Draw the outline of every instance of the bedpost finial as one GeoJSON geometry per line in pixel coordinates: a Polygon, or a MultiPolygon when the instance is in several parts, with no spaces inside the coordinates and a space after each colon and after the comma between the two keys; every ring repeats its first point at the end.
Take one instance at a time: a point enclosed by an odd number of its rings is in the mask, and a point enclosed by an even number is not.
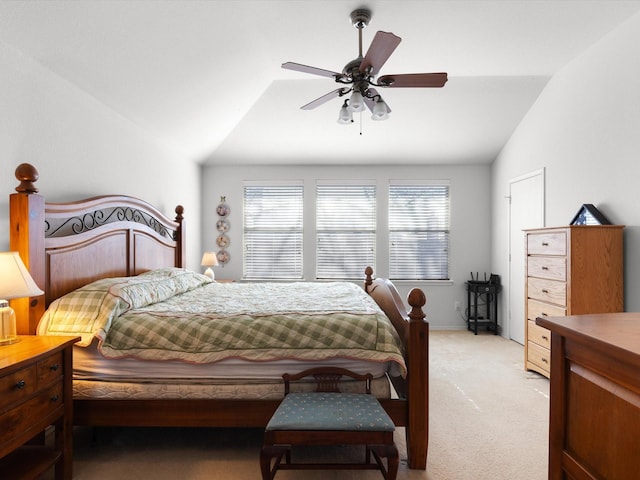
{"type": "Polygon", "coordinates": [[[22,163],[15,169],[15,178],[21,182],[15,189],[18,193],[25,193],[30,194],[38,192],[38,188],[33,184],[39,179],[39,174],[36,168],[32,165],[28,163],[22,163]]]}
{"type": "Polygon", "coordinates": [[[365,282],[365,291],[369,292],[368,291],[369,287],[372,285],[373,281],[372,274],[373,276],[373,270],[371,266],[367,266],[365,269],[365,277],[366,275],[365,282]]]}
{"type": "Polygon", "coordinates": [[[181,205],[177,205],[175,209],[176,217],[176,221],[180,222],[181,221],[183,220],[184,207],[181,205]]]}
{"type": "Polygon", "coordinates": [[[420,288],[415,288],[410,291],[407,299],[409,304],[412,308],[409,317],[413,320],[422,320],[426,317],[422,309],[426,303],[426,295],[420,288]]]}

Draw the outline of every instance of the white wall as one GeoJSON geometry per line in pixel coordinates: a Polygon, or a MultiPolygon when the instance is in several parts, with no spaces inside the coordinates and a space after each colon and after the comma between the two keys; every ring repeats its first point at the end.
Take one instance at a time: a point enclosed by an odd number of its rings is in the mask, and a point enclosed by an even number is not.
{"type": "MultiPolygon", "coordinates": [[[[304,272],[306,280],[313,280],[315,259],[313,247],[308,245],[313,242],[315,180],[327,180],[357,179],[376,180],[379,191],[386,191],[389,179],[427,179],[450,180],[451,205],[451,257],[450,274],[452,282],[447,283],[411,282],[395,282],[404,299],[413,286],[423,288],[427,297],[426,314],[432,328],[467,328],[460,314],[454,310],[454,301],[459,301],[464,309],[466,305],[466,294],[464,282],[469,279],[470,271],[490,274],[490,225],[491,221],[490,202],[490,166],[424,166],[331,167],[307,166],[203,166],[202,249],[217,251],[215,240],[218,233],[215,227],[217,217],[215,209],[223,195],[231,209],[229,220],[231,227],[228,233],[231,243],[228,249],[231,260],[227,265],[215,267],[215,273],[218,278],[240,279],[242,275],[242,204],[243,180],[303,180],[305,187],[305,233],[304,272]]],[[[385,277],[389,274],[386,262],[386,246],[378,244],[377,249],[377,276],[385,277]]],[[[386,204],[378,204],[379,224],[386,224],[386,204]]]]}
{"type": "MultiPolygon", "coordinates": [[[[640,173],[640,36],[640,15],[636,15],[601,40],[555,75],[521,123],[493,165],[492,173],[493,189],[492,268],[502,272],[508,270],[508,221],[504,198],[508,193],[508,179],[545,167],[546,189],[545,212],[547,226],[561,226],[569,223],[582,204],[593,203],[612,223],[625,225],[625,311],[640,311],[640,197],[638,193],[640,173]]],[[[504,318],[506,311],[506,301],[500,307],[504,318]]]]}
{"type": "Polygon", "coordinates": [[[0,197],[0,252],[9,249],[9,218],[8,198],[18,184],[14,176],[15,167],[24,162],[33,164],[39,171],[40,179],[36,184],[41,194],[50,201],[63,202],[85,197],[106,194],[123,194],[142,198],[150,202],[173,219],[176,204],[183,204],[188,222],[188,267],[195,269],[199,268],[200,213],[199,168],[194,161],[179,157],[128,120],[120,116],[93,98],[12,47],[0,42],[0,162],[0,189],[3,193],[0,197]]]}

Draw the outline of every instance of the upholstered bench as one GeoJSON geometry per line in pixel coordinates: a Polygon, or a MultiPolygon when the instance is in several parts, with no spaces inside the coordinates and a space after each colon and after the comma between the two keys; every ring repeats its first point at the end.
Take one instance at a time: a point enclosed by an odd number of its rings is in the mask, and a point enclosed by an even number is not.
{"type": "Polygon", "coordinates": [[[399,461],[398,451],[394,443],[394,423],[375,397],[370,394],[371,374],[361,375],[340,368],[315,368],[293,375],[283,375],[285,386],[285,396],[266,427],[260,458],[262,476],[263,480],[272,480],[279,469],[379,469],[386,480],[396,479],[399,461]],[[292,446],[315,446],[319,445],[365,445],[365,456],[361,463],[293,463],[291,457],[292,446]],[[341,376],[348,376],[365,382],[364,393],[340,393],[338,387],[341,376]],[[313,375],[317,381],[316,392],[300,392],[290,393],[290,381],[301,379],[313,375]]]}

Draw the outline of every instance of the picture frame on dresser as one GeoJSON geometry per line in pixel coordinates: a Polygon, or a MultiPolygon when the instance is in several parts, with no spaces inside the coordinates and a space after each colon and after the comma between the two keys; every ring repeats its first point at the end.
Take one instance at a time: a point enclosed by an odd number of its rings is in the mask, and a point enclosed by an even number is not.
{"type": "Polygon", "coordinates": [[[580,209],[573,218],[570,223],[570,225],[583,225],[587,226],[598,225],[609,225],[612,223],[592,204],[583,204],[580,209]]]}

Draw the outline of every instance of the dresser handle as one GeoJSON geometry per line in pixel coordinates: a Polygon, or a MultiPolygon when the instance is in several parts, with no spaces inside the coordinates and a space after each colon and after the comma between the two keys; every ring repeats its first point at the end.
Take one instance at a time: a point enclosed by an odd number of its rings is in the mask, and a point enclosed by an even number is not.
{"type": "Polygon", "coordinates": [[[545,312],[541,312],[541,315],[544,316],[548,316],[545,312]]]}
{"type": "Polygon", "coordinates": [[[550,245],[546,242],[542,242],[542,246],[546,247],[550,245]]]}
{"type": "Polygon", "coordinates": [[[26,384],[26,381],[23,379],[17,382],[15,386],[16,389],[21,389],[25,388],[26,384]]]}
{"type": "Polygon", "coordinates": [[[542,289],[542,293],[547,294],[550,292],[546,289],[542,289]]]}
{"type": "Polygon", "coordinates": [[[548,360],[547,359],[543,357],[542,360],[544,363],[548,363],[548,360]]]}
{"type": "Polygon", "coordinates": [[[546,335],[542,335],[541,338],[546,341],[548,340],[548,337],[546,335]]]}
{"type": "Polygon", "coordinates": [[[60,368],[60,365],[59,364],[55,364],[50,366],[50,370],[55,372],[56,371],[60,368]]]}
{"type": "Polygon", "coordinates": [[[547,269],[548,271],[548,267],[546,266],[542,266],[541,269],[546,271],[547,269]]]}
{"type": "Polygon", "coordinates": [[[59,399],[59,395],[56,394],[51,397],[51,402],[57,402],[59,399]]]}

